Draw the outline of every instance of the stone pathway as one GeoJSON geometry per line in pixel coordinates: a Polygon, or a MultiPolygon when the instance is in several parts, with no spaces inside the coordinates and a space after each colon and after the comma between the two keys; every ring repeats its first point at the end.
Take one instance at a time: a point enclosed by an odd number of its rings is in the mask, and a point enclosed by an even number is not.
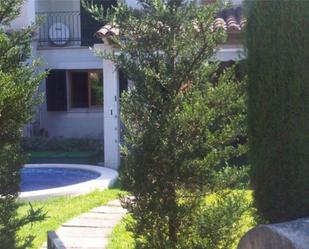
{"type": "MultiPolygon", "coordinates": [[[[121,207],[119,200],[115,200],[110,202],[105,206],[98,207],[93,209],[89,212],[81,215],[63,224],[55,233],[51,234],[52,237],[57,249],[105,249],[107,245],[108,241],[108,237],[111,233],[115,225],[121,221],[126,212],[126,210],[121,207]]],[[[47,249],[47,244],[46,243],[41,249],[47,249]]]]}

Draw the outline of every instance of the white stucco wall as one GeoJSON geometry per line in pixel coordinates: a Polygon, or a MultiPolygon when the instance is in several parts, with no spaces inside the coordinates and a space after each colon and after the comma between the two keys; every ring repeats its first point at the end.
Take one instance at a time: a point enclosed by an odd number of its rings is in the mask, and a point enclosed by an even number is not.
{"type": "Polygon", "coordinates": [[[233,4],[238,5],[242,4],[243,0],[230,0],[233,4]]]}
{"type": "Polygon", "coordinates": [[[229,60],[237,61],[245,59],[245,54],[243,46],[234,46],[224,45],[219,47],[217,52],[216,55],[216,59],[220,61],[231,61],[229,60]]]}
{"type": "MultiPolygon", "coordinates": [[[[117,169],[120,164],[120,112],[119,89],[119,76],[118,71],[115,65],[112,61],[104,59],[103,61],[104,75],[104,162],[105,166],[117,169]]],[[[96,49],[110,53],[115,52],[114,48],[106,44],[95,44],[96,49]]]]}
{"type": "Polygon", "coordinates": [[[20,29],[28,26],[35,21],[35,0],[25,0],[25,2],[21,9],[21,11],[20,16],[13,20],[10,26],[11,28],[16,29],[20,29]]]}
{"type": "MultiPolygon", "coordinates": [[[[44,12],[63,11],[79,11],[80,9],[80,1],[78,0],[36,0],[36,9],[37,12],[44,12]]],[[[31,0],[34,1],[35,1],[35,0],[31,0]]]]}
{"type": "Polygon", "coordinates": [[[41,117],[41,128],[47,131],[49,136],[54,137],[62,137],[99,138],[103,139],[104,124],[103,111],[99,112],[85,111],[75,112],[77,111],[59,112],[46,112],[46,104],[43,104],[42,108],[41,117]]]}
{"type": "MultiPolygon", "coordinates": [[[[69,110],[65,112],[47,112],[46,103],[41,105],[39,118],[40,120],[40,126],[48,132],[49,136],[76,137],[90,137],[103,138],[104,123],[103,114],[103,108],[98,110],[89,109],[77,110],[69,110]]],[[[67,70],[102,69],[102,60],[97,58],[91,50],[87,47],[80,47],[79,46],[62,48],[52,47],[39,48],[37,51],[37,55],[43,60],[45,69],[65,69],[67,70]]],[[[80,0],[36,0],[36,12],[80,11],[80,0]]],[[[41,91],[45,93],[45,82],[42,82],[41,91]]]]}
{"type": "Polygon", "coordinates": [[[129,6],[133,7],[137,7],[137,5],[138,1],[136,0],[126,0],[126,2],[129,6]]]}
{"type": "Polygon", "coordinates": [[[57,48],[38,49],[37,54],[44,62],[46,68],[57,69],[102,69],[102,60],[98,58],[94,55],[93,51],[86,47],[59,48],[55,47],[57,48]]]}
{"type": "MultiPolygon", "coordinates": [[[[70,110],[63,112],[47,112],[46,103],[41,106],[39,116],[41,127],[47,131],[48,131],[49,136],[76,137],[88,137],[103,138],[104,123],[103,118],[103,108],[100,110],[87,109],[81,110],[70,110]]],[[[64,69],[68,70],[81,69],[102,69],[102,60],[96,57],[92,51],[88,48],[51,48],[45,49],[37,50],[37,54],[44,62],[44,69],[64,69]]],[[[42,82],[41,91],[45,93],[45,82],[42,82]]]]}

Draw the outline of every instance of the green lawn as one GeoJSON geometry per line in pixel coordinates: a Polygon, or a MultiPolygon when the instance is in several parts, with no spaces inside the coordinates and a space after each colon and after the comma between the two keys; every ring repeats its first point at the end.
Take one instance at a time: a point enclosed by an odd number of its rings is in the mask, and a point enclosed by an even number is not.
{"type": "Polygon", "coordinates": [[[109,239],[109,243],[107,247],[107,249],[134,249],[134,241],[132,233],[127,231],[126,229],[126,225],[128,221],[129,222],[131,218],[128,214],[114,229],[109,239]]]}
{"type": "MultiPolygon", "coordinates": [[[[115,188],[102,191],[96,191],[92,193],[86,195],[73,197],[64,197],[49,199],[45,201],[39,201],[31,203],[34,208],[42,208],[47,214],[48,218],[40,223],[36,223],[31,226],[24,227],[20,232],[18,236],[24,237],[22,236],[32,235],[36,237],[33,244],[33,249],[39,249],[42,244],[46,241],[46,235],[47,231],[56,230],[63,223],[68,220],[92,209],[98,206],[106,204],[109,201],[117,198],[119,194],[125,194],[125,192],[115,188]]],[[[18,210],[20,215],[25,214],[29,206],[29,205],[25,203],[18,210]]]]}

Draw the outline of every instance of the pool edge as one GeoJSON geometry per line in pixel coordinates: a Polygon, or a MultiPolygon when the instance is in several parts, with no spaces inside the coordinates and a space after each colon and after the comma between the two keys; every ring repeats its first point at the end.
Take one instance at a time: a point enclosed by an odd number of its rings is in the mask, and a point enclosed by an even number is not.
{"type": "Polygon", "coordinates": [[[67,186],[56,188],[32,191],[22,192],[19,195],[18,200],[23,202],[24,201],[33,201],[46,199],[55,197],[66,196],[74,196],[86,194],[96,190],[103,190],[107,188],[112,186],[116,181],[119,175],[117,171],[113,169],[108,168],[95,165],[83,164],[27,164],[23,167],[40,168],[67,168],[83,170],[95,172],[101,174],[98,178],[84,182],[67,186]]]}

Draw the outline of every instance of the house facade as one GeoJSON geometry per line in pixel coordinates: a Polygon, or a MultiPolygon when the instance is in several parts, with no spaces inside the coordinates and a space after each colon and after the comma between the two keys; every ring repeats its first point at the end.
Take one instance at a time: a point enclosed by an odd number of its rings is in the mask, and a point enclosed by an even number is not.
{"type": "MultiPolygon", "coordinates": [[[[105,166],[117,168],[119,164],[119,145],[120,135],[119,102],[120,92],[127,88],[128,83],[111,62],[98,58],[90,48],[95,47],[102,50],[112,50],[112,46],[106,42],[102,42],[112,31],[95,21],[86,10],[82,7],[81,0],[26,0],[20,17],[12,23],[12,28],[18,29],[33,23],[39,16],[40,22],[38,31],[32,43],[32,58],[40,58],[43,64],[41,70],[49,70],[49,76],[42,83],[39,91],[45,94],[44,102],[39,108],[36,119],[25,128],[25,135],[40,135],[52,137],[66,137],[97,138],[104,139],[105,146],[105,166]]],[[[229,41],[218,49],[217,58],[223,61],[238,60],[241,55],[242,47],[239,41],[239,34],[242,27],[242,10],[239,6],[241,0],[233,0],[234,7],[218,14],[215,24],[229,30],[229,41]]],[[[106,7],[115,5],[117,0],[96,0],[93,2],[102,4],[106,7]]],[[[135,0],[127,0],[128,5],[139,8],[135,0]]],[[[200,4],[207,2],[201,0],[200,4]]]]}
{"type": "MultiPolygon", "coordinates": [[[[93,35],[102,26],[90,17],[90,16],[83,8],[80,0],[27,0],[23,7],[21,17],[13,23],[13,28],[20,28],[35,21],[36,18],[40,17],[40,23],[38,32],[33,43],[33,58],[41,58],[43,65],[42,70],[51,70],[48,78],[41,84],[40,91],[45,93],[45,100],[38,112],[37,118],[33,124],[29,125],[26,131],[27,135],[42,135],[54,137],[83,137],[96,138],[103,137],[103,88],[102,81],[103,75],[102,60],[96,57],[89,47],[102,42],[93,35]]],[[[108,5],[113,5],[117,1],[103,1],[108,5]]]]}

